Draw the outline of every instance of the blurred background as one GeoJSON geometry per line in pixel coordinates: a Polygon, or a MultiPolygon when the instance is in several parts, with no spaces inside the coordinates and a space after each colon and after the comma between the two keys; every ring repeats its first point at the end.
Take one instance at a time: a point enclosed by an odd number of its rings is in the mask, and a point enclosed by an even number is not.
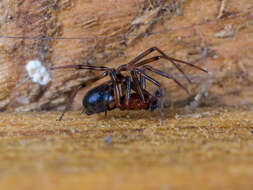
{"type": "MultiPolygon", "coordinates": [[[[193,84],[189,85],[178,71],[168,62],[164,60],[150,64],[154,67],[175,75],[192,93],[191,98],[172,81],[156,76],[157,80],[161,82],[165,91],[166,107],[187,105],[202,106],[227,105],[248,105],[253,103],[252,83],[253,37],[253,18],[252,13],[253,5],[251,0],[207,0],[203,1],[187,0],[115,0],[108,1],[92,0],[31,1],[33,0],[19,1],[12,0],[0,2],[0,111],[8,110],[21,111],[62,109],[68,99],[71,92],[82,82],[86,82],[98,76],[101,72],[66,70],[57,70],[50,72],[51,82],[46,85],[35,84],[29,77],[25,69],[27,62],[31,60],[40,60],[45,67],[75,64],[83,64],[95,66],[101,66],[116,67],[129,61],[145,50],[153,46],[157,46],[169,56],[189,62],[208,70],[210,75],[193,68],[181,65],[186,74],[192,79],[193,84]]],[[[72,109],[80,109],[83,95],[92,84],[78,94],[72,109]]],[[[158,55],[155,51],[151,56],[158,55]]]]}

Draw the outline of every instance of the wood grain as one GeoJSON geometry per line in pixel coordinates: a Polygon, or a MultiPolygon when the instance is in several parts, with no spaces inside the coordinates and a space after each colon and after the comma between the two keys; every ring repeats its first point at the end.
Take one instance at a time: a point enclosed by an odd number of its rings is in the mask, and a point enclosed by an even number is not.
{"type": "Polygon", "coordinates": [[[199,109],[194,112],[188,109],[167,110],[165,114],[165,125],[160,127],[160,112],[125,112],[111,111],[106,119],[103,114],[88,117],[77,112],[68,112],[63,121],[59,122],[54,119],[61,114],[57,112],[25,113],[0,113],[0,189],[38,190],[89,189],[220,189],[252,189],[253,150],[252,149],[253,117],[251,108],[211,108],[207,109],[199,109]]]}
{"type": "MultiPolygon", "coordinates": [[[[0,102],[0,109],[22,111],[39,110],[62,109],[71,92],[80,82],[85,82],[99,74],[85,71],[81,72],[69,70],[56,72],[52,72],[52,82],[46,86],[41,86],[32,82],[27,75],[24,66],[31,59],[40,59],[46,67],[68,64],[79,64],[102,65],[113,67],[126,63],[144,50],[156,45],[170,56],[192,62],[209,70],[213,74],[209,76],[189,68],[183,67],[195,84],[190,86],[178,74],[178,79],[182,81],[191,91],[194,95],[198,94],[202,98],[201,102],[207,105],[243,105],[252,103],[252,82],[251,78],[252,60],[252,4],[251,0],[236,0],[224,1],[208,0],[204,1],[188,0],[138,0],[104,1],[98,0],[88,1],[78,0],[44,1],[9,1],[3,0],[0,5],[0,26],[1,36],[28,37],[26,38],[0,38],[0,71],[1,75],[0,102]]],[[[187,95],[172,82],[158,77],[166,91],[166,98],[167,104],[172,106],[189,104],[187,95]]],[[[175,69],[163,60],[155,67],[174,73],[175,69]]],[[[82,96],[87,89],[79,93],[73,106],[74,109],[80,109],[82,96]]]]}

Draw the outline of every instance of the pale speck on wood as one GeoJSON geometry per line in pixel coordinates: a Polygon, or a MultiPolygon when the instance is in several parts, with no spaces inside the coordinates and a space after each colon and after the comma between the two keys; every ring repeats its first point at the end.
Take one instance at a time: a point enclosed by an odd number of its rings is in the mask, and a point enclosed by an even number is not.
{"type": "Polygon", "coordinates": [[[32,80],[35,83],[39,83],[41,85],[47,85],[51,80],[51,78],[47,70],[42,64],[39,60],[32,60],[28,62],[25,67],[27,71],[28,75],[32,80]]]}
{"type": "Polygon", "coordinates": [[[110,134],[109,136],[105,136],[104,139],[105,144],[110,145],[112,142],[112,136],[110,134]]]}

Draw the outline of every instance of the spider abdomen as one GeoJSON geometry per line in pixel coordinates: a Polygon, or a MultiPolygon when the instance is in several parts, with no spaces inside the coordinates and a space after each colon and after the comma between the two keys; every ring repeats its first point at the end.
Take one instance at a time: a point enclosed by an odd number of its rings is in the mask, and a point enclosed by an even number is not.
{"type": "Polygon", "coordinates": [[[113,86],[106,84],[102,84],[88,91],[86,95],[84,96],[83,101],[83,110],[86,114],[90,115],[92,114],[104,112],[107,110],[111,110],[115,108],[116,106],[114,102],[114,97],[113,86]]]}

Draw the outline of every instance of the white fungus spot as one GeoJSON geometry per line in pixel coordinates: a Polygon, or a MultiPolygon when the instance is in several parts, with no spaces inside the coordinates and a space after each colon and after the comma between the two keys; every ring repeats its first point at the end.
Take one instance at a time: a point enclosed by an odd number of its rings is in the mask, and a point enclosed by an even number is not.
{"type": "Polygon", "coordinates": [[[47,70],[46,69],[39,60],[30,60],[32,61],[28,61],[28,62],[25,67],[26,67],[27,72],[29,76],[32,80],[33,82],[38,83],[41,85],[45,85],[49,83],[51,80],[51,78],[47,70]]]}

